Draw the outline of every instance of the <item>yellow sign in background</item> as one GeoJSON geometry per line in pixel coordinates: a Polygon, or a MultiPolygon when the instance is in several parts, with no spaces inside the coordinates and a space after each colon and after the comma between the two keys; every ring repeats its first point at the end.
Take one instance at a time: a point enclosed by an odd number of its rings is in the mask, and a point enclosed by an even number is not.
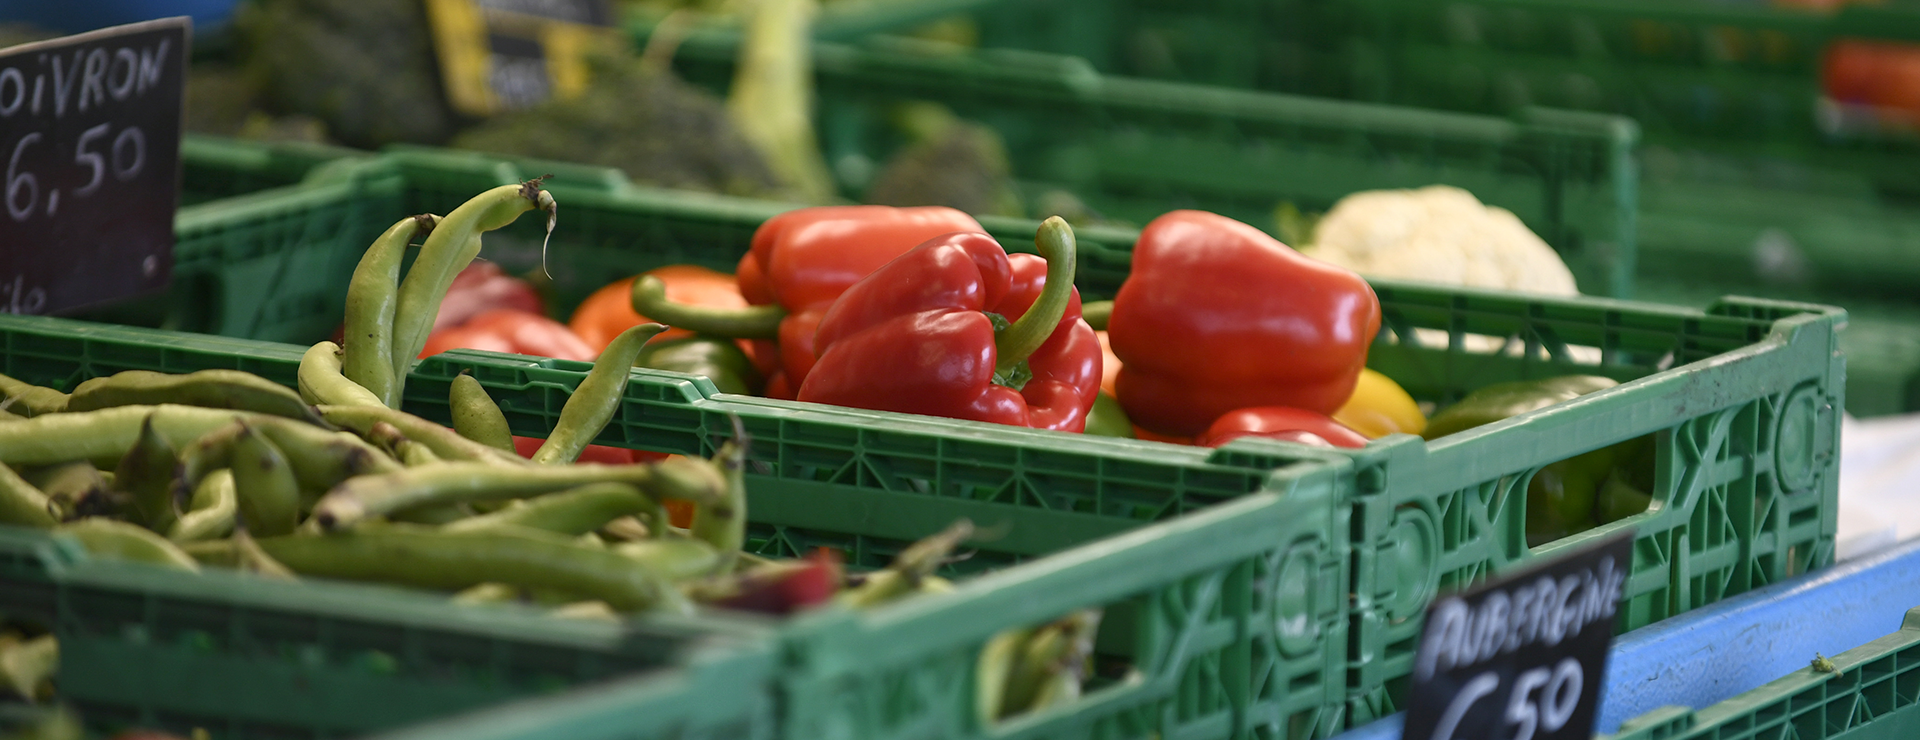
{"type": "MultiPolygon", "coordinates": [[[[589,76],[585,59],[589,46],[611,31],[606,27],[573,21],[484,7],[475,0],[427,0],[427,10],[449,103],[459,112],[482,117],[532,105],[548,99],[565,99],[579,94],[586,88],[589,76]]],[[[589,12],[577,17],[595,17],[589,12]]]]}

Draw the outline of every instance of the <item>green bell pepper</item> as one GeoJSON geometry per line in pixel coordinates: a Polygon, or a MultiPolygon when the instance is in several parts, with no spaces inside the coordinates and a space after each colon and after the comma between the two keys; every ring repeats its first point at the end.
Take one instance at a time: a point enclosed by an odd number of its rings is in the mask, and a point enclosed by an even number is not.
{"type": "MultiPolygon", "coordinates": [[[[1650,500],[1654,462],[1651,434],[1595,450],[1541,467],[1528,482],[1526,524],[1529,547],[1556,540],[1645,510],[1650,500]]],[[[1476,390],[1432,418],[1422,436],[1431,440],[1540,409],[1618,384],[1612,378],[1576,375],[1492,385],[1476,390]]]]}
{"type": "Polygon", "coordinates": [[[762,390],[764,380],[751,361],[733,340],[703,336],[694,336],[647,344],[636,359],[635,366],[707,376],[721,392],[757,396],[762,390]]]}
{"type": "Polygon", "coordinates": [[[1089,435],[1126,438],[1136,438],[1131,421],[1115,398],[1104,391],[1099,391],[1095,404],[1090,409],[1084,433],[1089,435]]]}

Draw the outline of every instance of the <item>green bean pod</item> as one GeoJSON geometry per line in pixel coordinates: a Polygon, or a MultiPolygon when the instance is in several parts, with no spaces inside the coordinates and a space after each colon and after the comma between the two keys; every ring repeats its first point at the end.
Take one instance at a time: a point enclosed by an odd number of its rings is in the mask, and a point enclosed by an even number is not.
{"type": "Polygon", "coordinates": [[[222,468],[206,475],[194,490],[188,511],[180,516],[168,532],[168,538],[177,543],[188,543],[225,537],[234,530],[237,508],[237,492],[231,469],[222,468]]]}
{"type": "Polygon", "coordinates": [[[532,457],[533,463],[547,465],[571,463],[601,432],[619,407],[635,361],[646,342],[668,328],[661,324],[649,323],[629,328],[613,340],[600,354],[589,373],[568,399],[551,434],[532,457]]]}
{"type": "Polygon", "coordinates": [[[389,361],[394,373],[394,390],[390,398],[399,398],[408,370],[423,348],[442,301],[456,276],[478,252],[480,234],[510,225],[522,214],[537,207],[548,212],[548,234],[552,231],[557,205],[551,194],[541,189],[539,179],[493,188],[470,199],[440,219],[426,239],[417,258],[399,285],[393,324],[393,344],[389,361]]]}
{"type": "Polygon", "coordinates": [[[558,618],[598,620],[603,621],[619,621],[620,617],[606,602],[597,600],[570,603],[550,610],[547,615],[558,618]]]}
{"type": "Polygon", "coordinates": [[[476,605],[485,604],[510,603],[520,599],[520,589],[510,585],[498,583],[481,583],[463,590],[453,595],[451,599],[454,603],[476,605]]]}
{"type": "Polygon", "coordinates": [[[236,530],[232,538],[236,554],[236,568],[243,572],[247,572],[278,580],[297,580],[296,574],[261,548],[253,537],[245,530],[236,530]]]}
{"type": "Polygon", "coordinates": [[[650,498],[674,498],[697,502],[713,502],[725,493],[712,482],[676,474],[666,465],[605,465],[589,464],[512,468],[472,462],[451,462],[441,465],[408,469],[393,473],[355,477],[338,484],[315,505],[312,518],[323,529],[347,528],[365,519],[417,507],[510,499],[541,495],[595,483],[616,482],[633,485],[650,498]]]}
{"type": "MultiPolygon", "coordinates": [[[[431,234],[440,218],[429,213],[403,218],[384,232],[373,242],[358,264],[349,283],[343,332],[344,355],[340,370],[345,380],[366,391],[380,406],[397,407],[399,403],[393,355],[395,313],[398,300],[401,265],[408,245],[413,239],[431,234]]],[[[342,401],[326,400],[315,403],[338,404],[342,401]]]]}
{"type": "Polygon", "coordinates": [[[650,510],[658,504],[631,485],[620,483],[596,483],[523,501],[489,514],[470,518],[448,524],[446,530],[464,532],[494,530],[504,527],[521,527],[571,535],[588,534],[618,518],[650,510]]]}
{"type": "Polygon", "coordinates": [[[0,399],[8,403],[7,411],[27,417],[33,417],[65,411],[69,401],[68,394],[52,389],[23,382],[5,375],[0,375],[0,399]]]}
{"type": "MultiPolygon", "coordinates": [[[[10,644],[0,653],[0,674],[12,690],[28,700],[38,702],[52,695],[52,681],[58,672],[59,654],[56,634],[48,634],[37,638],[10,644]]],[[[13,737],[47,740],[43,734],[18,734],[13,737]]]]}
{"type": "Polygon", "coordinates": [[[918,541],[899,553],[887,568],[870,574],[861,586],[841,593],[838,598],[843,603],[856,609],[876,607],[917,592],[944,589],[944,581],[933,575],[934,571],[946,563],[957,546],[973,537],[975,530],[970,520],[962,519],[941,532],[918,541]]]}
{"type": "MultiPolygon", "coordinates": [[[[340,346],[328,341],[322,341],[312,346],[304,353],[297,372],[297,381],[300,396],[305,402],[317,405],[362,405],[383,406],[387,405],[378,395],[343,375],[343,360],[340,346]]],[[[381,362],[383,369],[388,364],[381,362]]]]}
{"type": "Polygon", "coordinates": [[[83,458],[108,467],[115,466],[138,439],[145,419],[152,415],[152,428],[173,447],[180,450],[202,436],[232,423],[237,416],[250,419],[261,418],[243,412],[168,404],[152,406],[125,406],[94,411],[38,416],[24,421],[0,425],[0,463],[15,465],[45,465],[83,458]]]}
{"type": "Polygon", "coordinates": [[[725,553],[700,540],[692,539],[659,539],[622,543],[613,546],[613,551],[643,564],[650,570],[676,583],[706,577],[725,569],[728,559],[725,553]]]}
{"type": "Polygon", "coordinates": [[[496,465],[526,466],[526,461],[518,456],[463,437],[451,429],[403,412],[383,407],[369,406],[320,406],[320,413],[329,421],[356,432],[362,436],[371,438],[375,424],[384,422],[393,426],[408,438],[425,444],[435,455],[444,460],[480,462],[496,465]]]}
{"type": "Polygon", "coordinates": [[[298,523],[300,495],[296,479],[284,455],[264,436],[250,427],[244,427],[234,441],[231,454],[231,467],[237,494],[238,513],[247,530],[268,537],[291,533],[298,523]]]}
{"type": "Polygon", "coordinates": [[[188,571],[198,571],[199,567],[196,561],[171,542],[150,531],[135,525],[107,519],[88,518],[55,527],[55,532],[72,536],[91,554],[98,557],[150,564],[188,571]]]}
{"type": "Polygon", "coordinates": [[[177,516],[174,498],[170,494],[177,458],[174,448],[153,429],[151,415],[142,422],[141,432],[134,445],[121,460],[115,471],[115,487],[127,493],[138,523],[155,531],[166,531],[173,526],[177,516]]]}
{"type": "Polygon", "coordinates": [[[463,504],[444,504],[434,506],[420,507],[392,513],[388,517],[389,521],[438,526],[452,524],[473,518],[475,514],[470,506],[463,504]]]}
{"type": "Polygon", "coordinates": [[[697,506],[690,527],[691,536],[705,541],[721,552],[730,554],[738,552],[745,545],[747,518],[747,503],[744,476],[746,441],[743,436],[723,445],[707,466],[719,474],[726,493],[718,504],[697,506]]]}
{"type": "Polygon", "coordinates": [[[976,681],[976,702],[978,715],[983,722],[990,723],[1002,719],[1007,682],[1022,647],[1034,631],[1027,628],[1015,628],[997,634],[988,641],[977,660],[976,681]]]}
{"type": "Polygon", "coordinates": [[[1076,695],[1084,665],[1092,654],[1094,638],[1103,614],[1098,608],[1077,611],[1040,629],[1024,645],[1007,680],[1004,708],[1009,715],[1036,710],[1061,697],[1047,695],[1062,688],[1070,688],[1076,695]],[[1061,673],[1071,677],[1071,687],[1059,686],[1061,673]]]}
{"type": "Polygon", "coordinates": [[[125,371],[106,377],[87,380],[76,387],[66,408],[67,412],[82,412],[117,407],[162,404],[177,404],[216,409],[231,409],[305,421],[324,426],[324,422],[297,392],[253,374],[235,370],[211,369],[182,374],[169,374],[138,370],[125,371]]]}
{"type": "Polygon", "coordinates": [[[446,533],[429,528],[397,524],[320,536],[295,536],[261,539],[258,544],[273,557],[296,572],[307,576],[375,581],[451,591],[465,589],[483,583],[499,583],[525,588],[553,588],[580,598],[601,600],[624,612],[663,607],[687,612],[686,603],[671,584],[637,563],[608,550],[586,548],[561,539],[511,532],[446,533]]]}
{"type": "Polygon", "coordinates": [[[403,440],[396,447],[397,456],[400,460],[403,466],[411,468],[437,464],[443,461],[424,444],[411,440],[403,440]]]}
{"type": "Polygon", "coordinates": [[[351,476],[394,472],[403,468],[400,463],[351,433],[343,432],[327,432],[316,427],[272,418],[247,421],[286,456],[296,478],[304,489],[323,492],[351,476]]]}
{"type": "Polygon", "coordinates": [[[25,480],[9,467],[0,464],[0,523],[46,528],[52,528],[57,522],[50,501],[44,493],[25,480]]]}
{"type": "Polygon", "coordinates": [[[509,425],[501,410],[477,379],[463,372],[453,380],[450,395],[451,414],[454,428],[462,437],[517,455],[509,425]]]}
{"type": "Polygon", "coordinates": [[[117,507],[107,493],[108,485],[100,471],[89,461],[77,460],[27,470],[23,477],[44,493],[51,502],[55,514],[63,521],[94,515],[111,515],[117,513],[117,507]]]}
{"type": "Polygon", "coordinates": [[[28,417],[17,414],[0,407],[0,423],[24,420],[28,417]]]}

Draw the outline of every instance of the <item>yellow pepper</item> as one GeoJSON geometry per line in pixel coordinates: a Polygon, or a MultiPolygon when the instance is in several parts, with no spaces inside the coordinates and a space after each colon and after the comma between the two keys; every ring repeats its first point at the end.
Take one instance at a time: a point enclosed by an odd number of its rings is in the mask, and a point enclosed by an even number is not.
{"type": "Polygon", "coordinates": [[[1334,419],[1371,439],[1375,439],[1396,433],[1419,434],[1425,429],[1427,421],[1413,398],[1393,380],[1373,369],[1363,369],[1353,392],[1347,402],[1332,415],[1334,419]]]}

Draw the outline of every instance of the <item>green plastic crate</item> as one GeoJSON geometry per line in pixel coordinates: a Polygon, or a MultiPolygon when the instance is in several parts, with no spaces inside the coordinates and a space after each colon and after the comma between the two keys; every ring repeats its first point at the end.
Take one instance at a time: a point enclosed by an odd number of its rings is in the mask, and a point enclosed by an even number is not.
{"type": "MultiPolygon", "coordinates": [[[[1920,409],[1920,304],[1875,296],[1841,295],[1805,287],[1773,286],[1765,289],[1771,297],[1846,306],[1848,313],[1847,326],[1840,339],[1841,348],[1848,357],[1846,411],[1861,418],[1909,413],[1920,409]]],[[[1725,280],[1660,278],[1643,280],[1639,286],[1645,300],[1681,305],[1695,305],[1722,294],[1758,292],[1751,286],[1741,286],[1725,280]]]]}
{"type": "MultiPolygon", "coordinates": [[[[874,39],[860,46],[815,43],[816,126],[826,159],[845,195],[856,198],[903,140],[889,122],[894,105],[915,101],[942,102],[962,117],[994,127],[1006,141],[1015,176],[1029,200],[1050,189],[1071,192],[1104,216],[1138,226],[1172,209],[1193,208],[1215,211],[1272,231],[1276,206],[1286,200],[1307,211],[1325,210],[1344,195],[1363,190],[1449,184],[1469,189],[1484,201],[1510,209],[1561,253],[1587,294],[1630,296],[1634,259],[1635,177],[1631,157],[1638,133],[1629,119],[1531,107],[1505,119],[1104,76],[1076,58],[1002,50],[977,53],[906,39],[874,39]]],[[[675,66],[689,81],[722,91],[731,83],[736,48],[730,34],[691,34],[676,50],[675,66]]]]}
{"type": "Polygon", "coordinates": [[[1400,381],[1417,398],[1451,399],[1464,387],[1570,373],[1602,374],[1624,384],[1531,414],[1426,443],[1407,438],[1377,442],[1352,455],[1347,498],[1354,507],[1355,641],[1364,651],[1354,658],[1353,720],[1385,716],[1400,707],[1427,604],[1438,591],[1465,586],[1536,556],[1549,556],[1625,529],[1636,532],[1632,569],[1624,587],[1621,627],[1629,630],[1832,562],[1837,511],[1839,426],[1847,367],[1838,342],[1845,315],[1836,309],[1735,297],[1714,302],[1704,312],[1593,300],[1550,303],[1494,294],[1379,288],[1388,326],[1397,334],[1416,326],[1524,340],[1522,356],[1471,356],[1375,345],[1368,365],[1400,381]],[[1525,546],[1525,486],[1540,465],[1649,434],[1657,441],[1656,503],[1648,512],[1538,547],[1525,546]],[[1571,362],[1573,345],[1600,348],[1600,365],[1571,362]]]}
{"type": "Polygon", "coordinates": [[[36,625],[58,636],[60,652],[58,694],[96,732],[141,726],[179,733],[205,727],[214,738],[329,738],[383,731],[503,704],[514,711],[541,712],[542,702],[520,703],[523,698],[561,695],[545,703],[568,704],[573,688],[621,698],[633,738],[772,738],[774,729],[770,687],[773,654],[763,633],[743,625],[673,623],[670,619],[627,624],[560,619],[517,608],[459,608],[433,597],[389,588],[317,581],[279,582],[220,570],[196,574],[88,558],[75,542],[30,529],[0,526],[0,610],[10,622],[36,625]]]}
{"type": "Polygon", "coordinates": [[[1920,608],[1908,612],[1901,630],[1831,658],[1837,672],[1827,673],[1808,667],[1726,701],[1696,710],[1673,706],[1657,710],[1625,723],[1620,732],[1603,740],[1753,740],[1783,738],[1806,740],[1899,740],[1920,736],[1920,608]]]}
{"type": "Polygon", "coordinates": [[[192,206],[211,201],[299,183],[315,169],[339,160],[365,158],[373,153],[336,146],[305,143],[268,143],[187,133],[181,139],[182,177],[180,199],[182,206],[192,206]]]}
{"type": "Polygon", "coordinates": [[[1911,7],[1851,5],[1829,15],[1754,3],[1705,0],[1210,0],[1032,0],[962,3],[928,0],[920,15],[896,10],[894,24],[861,27],[867,34],[904,33],[914,21],[943,10],[962,14],[977,27],[980,46],[1074,55],[1111,74],[1482,113],[1501,113],[1536,105],[1618,113],[1642,122],[1649,142],[1686,145],[1746,156],[1763,153],[1809,163],[1842,161],[1855,171],[1880,173],[1911,184],[1916,178],[1880,156],[1887,152],[1914,153],[1912,141],[1838,137],[1821,127],[1820,58],[1830,42],[1843,38],[1920,41],[1920,12],[1911,7]]]}

